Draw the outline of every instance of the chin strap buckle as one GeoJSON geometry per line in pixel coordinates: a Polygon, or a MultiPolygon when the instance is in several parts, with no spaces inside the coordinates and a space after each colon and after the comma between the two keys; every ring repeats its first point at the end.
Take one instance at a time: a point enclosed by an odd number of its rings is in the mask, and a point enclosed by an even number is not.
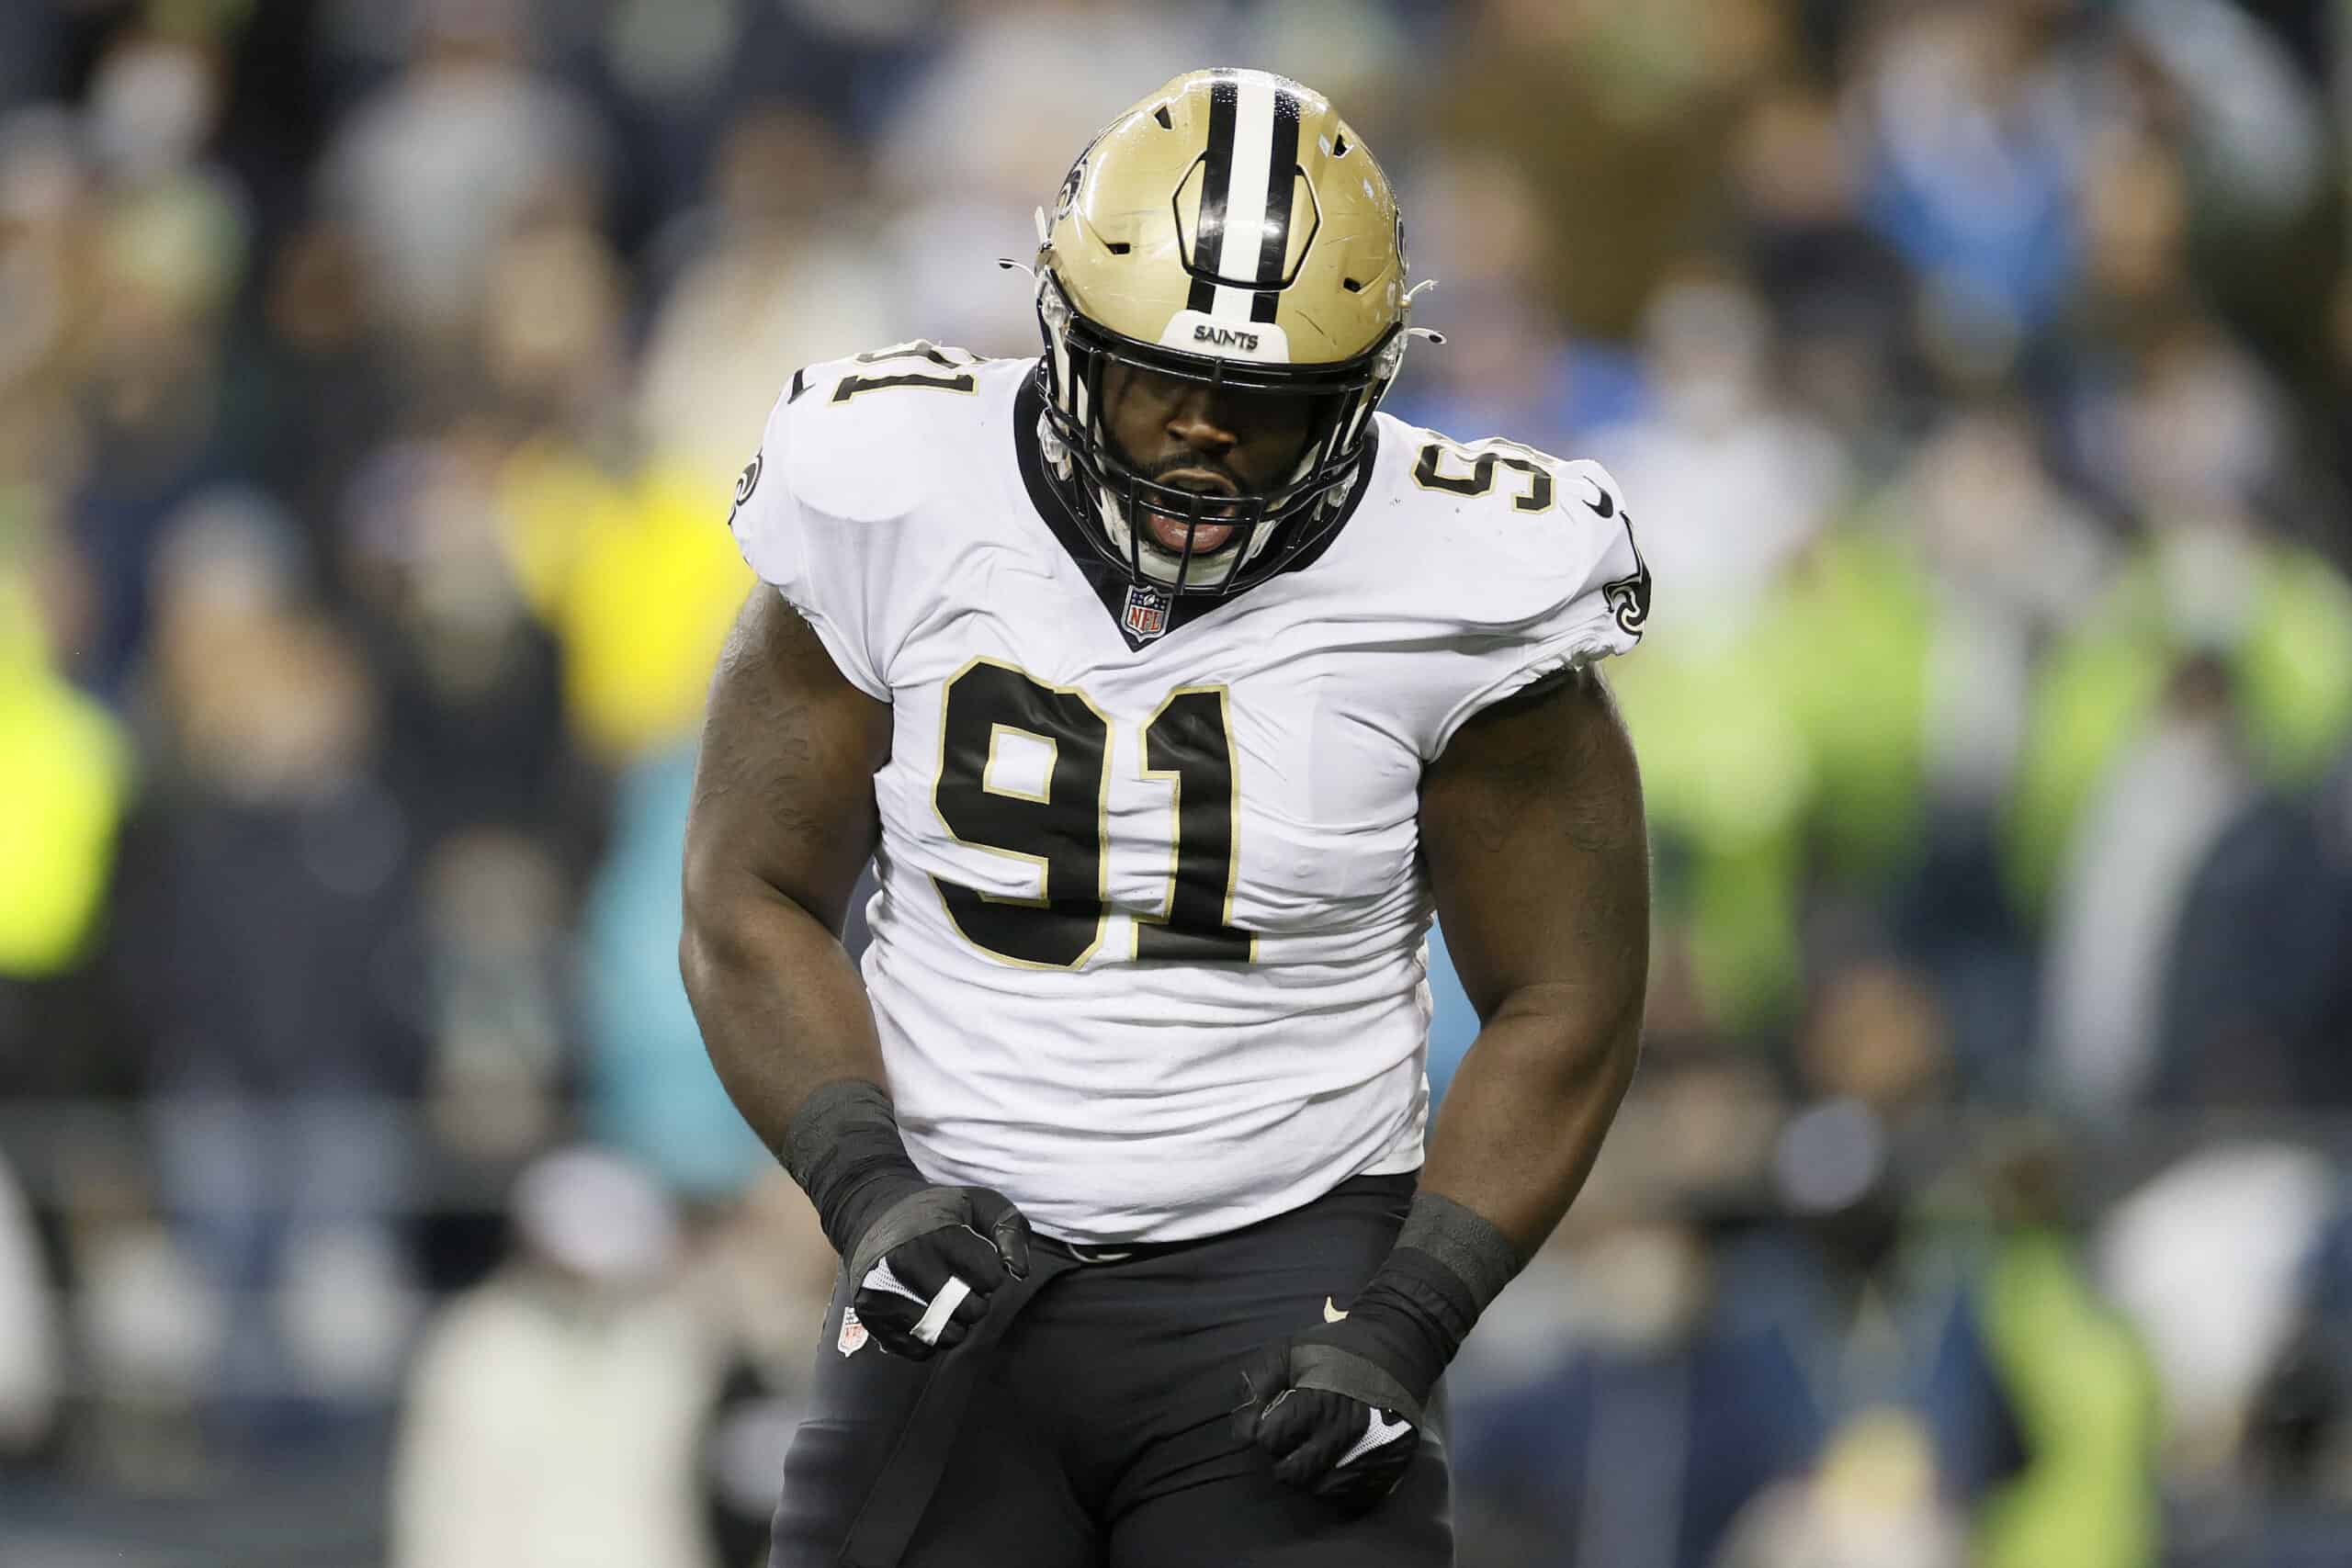
{"type": "Polygon", "coordinates": [[[1070,453],[1051,419],[1041,412],[1036,429],[1041,457],[1059,479],[1069,479],[1073,468],[1070,453]]]}

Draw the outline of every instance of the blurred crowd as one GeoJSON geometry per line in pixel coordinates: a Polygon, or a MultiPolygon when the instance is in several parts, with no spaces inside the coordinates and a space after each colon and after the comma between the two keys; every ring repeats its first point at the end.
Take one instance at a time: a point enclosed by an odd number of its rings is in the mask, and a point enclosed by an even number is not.
{"type": "MultiPolygon", "coordinates": [[[[7,0],[0,6],[0,1560],[729,1568],[754,1562],[834,1260],[712,1080],[675,973],[679,847],[705,682],[748,578],[723,526],[730,484],[795,367],[914,336],[1026,355],[1031,212],[1109,114],[1185,67],[1228,61],[1287,71],[1332,96],[1400,185],[1425,325],[1390,410],[1464,438],[1497,433],[1612,467],[1659,587],[1645,648],[1611,671],[1642,753],[1660,896],[1646,1063],[1586,1201],[1475,1337],[1451,1382],[1464,1568],[2287,1568],[2352,1562],[2352,11],[2312,0],[7,0]]],[[[1439,939],[1431,1082],[1439,1093],[1474,1031],[1439,939]]]]}

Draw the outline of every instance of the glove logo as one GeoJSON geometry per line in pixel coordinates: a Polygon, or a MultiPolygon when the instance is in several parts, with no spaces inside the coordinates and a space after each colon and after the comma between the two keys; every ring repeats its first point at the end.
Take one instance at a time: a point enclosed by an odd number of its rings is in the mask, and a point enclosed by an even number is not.
{"type": "Polygon", "coordinates": [[[1369,1412],[1365,1432],[1335,1461],[1334,1469],[1346,1466],[1375,1450],[1414,1431],[1413,1424],[1400,1416],[1391,1416],[1390,1413],[1375,1408],[1369,1412]]]}
{"type": "Polygon", "coordinates": [[[1327,1323],[1338,1323],[1346,1319],[1349,1315],[1346,1311],[1337,1308],[1332,1299],[1328,1295],[1324,1306],[1324,1318],[1327,1323]]]}
{"type": "Polygon", "coordinates": [[[869,1341],[869,1332],[860,1321],[854,1307],[845,1307],[836,1345],[840,1356],[847,1358],[865,1347],[869,1341]]]}

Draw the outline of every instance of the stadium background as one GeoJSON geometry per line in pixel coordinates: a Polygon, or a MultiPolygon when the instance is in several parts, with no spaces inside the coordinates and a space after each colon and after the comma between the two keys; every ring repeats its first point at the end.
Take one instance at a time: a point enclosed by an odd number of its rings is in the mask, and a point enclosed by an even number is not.
{"type": "MultiPolygon", "coordinates": [[[[2346,268],[2352,8],[2318,0],[1497,0],[1122,5],[917,0],[7,0],[0,6],[0,1562],[17,1566],[721,1568],[754,1555],[831,1260],[711,1083],[674,972],[678,843],[704,681],[746,578],[721,522],[770,400],[797,365],[914,336],[1026,355],[1029,216],[1100,121],[1182,67],[1233,60],[1290,71],[1334,96],[1401,185],[1430,326],[1390,408],[1465,437],[1495,431],[1613,466],[1660,583],[1648,644],[1614,672],[1642,748],[1661,892],[1647,1061],[1598,1176],[1555,1244],[1483,1325],[1453,1380],[1465,1566],[2246,1568],[2352,1562],[2352,597],[2340,572],[2352,415],[2352,271],[2346,268]]],[[[1441,1088],[1470,1027],[1442,987],[1431,1077],[1441,1088]]]]}

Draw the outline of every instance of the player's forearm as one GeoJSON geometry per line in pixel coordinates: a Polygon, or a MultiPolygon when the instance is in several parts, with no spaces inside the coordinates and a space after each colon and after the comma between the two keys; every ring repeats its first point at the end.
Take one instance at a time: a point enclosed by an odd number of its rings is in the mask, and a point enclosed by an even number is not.
{"type": "Polygon", "coordinates": [[[1515,992],[1493,1011],[1453,1077],[1430,1142],[1420,1187],[1447,1197],[1494,1224],[1524,1260],[1543,1245],[1582,1188],[1634,1073],[1638,1055],[1641,1010],[1638,995],[1596,1005],[1596,998],[1554,985],[1515,992]]]}
{"type": "Polygon", "coordinates": [[[1575,988],[1554,985],[1512,992],[1493,1007],[1450,1091],[1414,1198],[1390,1255],[1353,1301],[1348,1316],[1318,1331],[1328,1364],[1306,1368],[1306,1382],[1376,1406],[1414,1413],[1484,1313],[1549,1234],[1587,1175],[1633,1071],[1640,1003],[1577,1007],[1575,988]]]}
{"type": "Polygon", "coordinates": [[[1640,1005],[1577,1006],[1575,987],[1553,985],[1511,991],[1492,1008],[1448,1095],[1415,1195],[1388,1256],[1351,1302],[1346,1315],[1316,1331],[1306,1353],[1291,1358],[1299,1386],[1329,1391],[1418,1422],[1422,1404],[1487,1309],[1540,1246],[1581,1185],[1631,1076],[1640,1005]]]}
{"type": "Polygon", "coordinates": [[[888,1088],[872,1011],[858,971],[831,930],[784,894],[742,873],[718,873],[698,888],[690,876],[681,953],[682,974],[713,1066],[737,1108],[768,1147],[788,1162],[790,1124],[816,1090],[829,1084],[858,1079],[888,1088]]]}

